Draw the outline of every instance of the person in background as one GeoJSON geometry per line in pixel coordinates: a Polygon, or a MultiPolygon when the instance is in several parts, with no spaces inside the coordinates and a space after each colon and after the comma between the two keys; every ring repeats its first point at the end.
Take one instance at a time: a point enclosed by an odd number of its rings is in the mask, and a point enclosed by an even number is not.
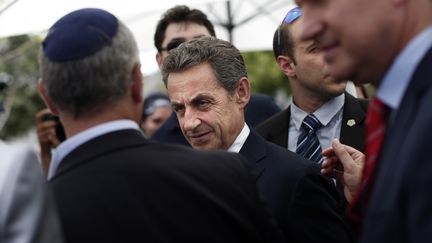
{"type": "Polygon", "coordinates": [[[340,81],[329,75],[322,53],[314,41],[300,41],[300,34],[303,27],[302,23],[303,19],[301,10],[298,6],[289,11],[275,33],[273,41],[273,49],[276,60],[281,70],[287,78],[292,91],[292,99],[288,108],[266,120],[256,127],[256,131],[267,140],[295,152],[309,155],[308,159],[313,159],[320,164],[324,158],[320,155],[322,150],[331,146],[331,140],[338,137],[343,142],[360,150],[364,149],[364,123],[368,101],[357,99],[345,91],[347,81],[340,81]],[[312,117],[318,126],[311,131],[311,136],[317,138],[319,150],[312,154],[306,154],[307,150],[302,150],[299,146],[303,134],[309,130],[304,127],[304,122],[312,117]]]}
{"type": "MultiPolygon", "coordinates": [[[[432,1],[428,0],[383,1],[365,0],[329,0],[325,1],[295,0],[302,8],[304,16],[304,27],[300,35],[301,40],[314,40],[322,50],[324,58],[329,68],[329,73],[339,79],[349,79],[359,83],[368,81],[377,87],[376,94],[370,103],[368,111],[364,170],[358,188],[351,203],[351,217],[361,225],[361,242],[373,243],[378,242],[431,242],[432,212],[430,208],[432,197],[430,190],[432,186],[432,168],[430,152],[432,148],[432,113],[430,109],[432,102],[432,1]]],[[[334,151],[345,151],[339,159],[355,161],[355,154],[339,143],[335,142],[334,151]]]]}
{"type": "MultiPolygon", "coordinates": [[[[163,14],[157,25],[154,37],[154,44],[157,50],[156,60],[160,68],[163,61],[171,50],[175,49],[182,43],[203,36],[216,36],[214,26],[203,12],[197,9],[191,9],[183,4],[169,9],[163,14]]],[[[262,94],[253,94],[250,103],[246,112],[246,120],[251,127],[253,127],[272,115],[280,111],[280,107],[276,104],[272,97],[262,94]]],[[[174,111],[169,118],[151,138],[160,142],[175,143],[190,146],[183,136],[174,111]]]]}
{"type": "Polygon", "coordinates": [[[52,157],[52,153],[55,148],[62,142],[66,139],[63,127],[58,117],[52,115],[48,108],[46,108],[36,113],[35,118],[36,128],[36,132],[39,143],[40,153],[39,153],[42,164],[43,171],[46,176],[48,175],[48,171],[52,157]]]}
{"type": "Polygon", "coordinates": [[[311,162],[296,154],[266,141],[250,129],[245,119],[245,110],[250,99],[250,86],[244,61],[238,49],[228,42],[211,37],[203,37],[183,44],[171,52],[164,62],[162,72],[172,106],[177,115],[184,136],[194,149],[201,150],[223,150],[239,153],[245,157],[257,178],[257,185],[269,206],[288,242],[350,242],[351,236],[347,226],[342,219],[342,213],[339,206],[339,196],[331,180],[321,175],[319,165],[311,162]]]}
{"type": "MultiPolygon", "coordinates": [[[[282,23],[275,32],[273,40],[273,52],[279,67],[287,78],[292,91],[292,98],[289,106],[283,111],[266,120],[256,127],[256,131],[267,140],[301,155],[319,164],[323,163],[322,151],[331,146],[331,141],[337,137],[344,143],[361,151],[364,149],[365,119],[367,110],[368,100],[358,99],[345,91],[348,81],[340,81],[331,76],[325,63],[321,50],[313,40],[303,41],[299,38],[303,27],[302,23],[303,19],[302,11],[298,6],[288,11],[282,23]]],[[[336,185],[341,198],[345,198],[343,181],[336,179],[336,185]]],[[[345,209],[348,207],[348,200],[341,200],[341,207],[345,209]]]]}
{"type": "Polygon", "coordinates": [[[170,102],[168,96],[162,93],[153,93],[148,95],[144,100],[142,120],[141,121],[140,126],[144,133],[147,137],[151,137],[159,128],[168,119],[172,112],[170,102]]]}
{"type": "Polygon", "coordinates": [[[59,243],[63,242],[62,231],[55,204],[49,187],[47,187],[45,179],[36,154],[34,151],[25,146],[14,144],[15,145],[7,144],[0,140],[0,152],[1,156],[0,165],[0,242],[5,243],[59,243]]]}
{"type": "Polygon", "coordinates": [[[60,18],[51,28],[43,42],[40,57],[41,78],[38,87],[45,102],[53,114],[59,116],[68,138],[56,148],[48,175],[49,184],[53,189],[66,242],[281,242],[282,236],[260,200],[254,181],[242,158],[236,154],[221,152],[205,153],[178,146],[155,143],[147,140],[139,129],[143,109],[142,78],[138,47],[130,30],[112,14],[100,9],[87,8],[74,11],[60,18]]]}

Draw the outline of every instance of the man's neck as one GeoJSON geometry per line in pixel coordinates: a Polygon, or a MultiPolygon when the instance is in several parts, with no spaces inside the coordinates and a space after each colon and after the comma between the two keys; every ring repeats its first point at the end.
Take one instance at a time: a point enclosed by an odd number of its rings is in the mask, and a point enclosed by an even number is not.
{"type": "Polygon", "coordinates": [[[299,97],[294,95],[293,98],[293,100],[294,104],[302,110],[310,114],[311,113],[315,112],[318,109],[330,99],[324,100],[325,99],[320,99],[309,97],[299,97]]]}
{"type": "Polygon", "coordinates": [[[139,123],[140,114],[135,114],[132,108],[127,108],[128,106],[114,105],[95,113],[89,114],[84,114],[77,118],[71,114],[66,112],[60,112],[59,116],[62,123],[65,129],[66,137],[70,137],[76,134],[95,126],[111,121],[125,119],[134,121],[137,123],[139,123]]]}

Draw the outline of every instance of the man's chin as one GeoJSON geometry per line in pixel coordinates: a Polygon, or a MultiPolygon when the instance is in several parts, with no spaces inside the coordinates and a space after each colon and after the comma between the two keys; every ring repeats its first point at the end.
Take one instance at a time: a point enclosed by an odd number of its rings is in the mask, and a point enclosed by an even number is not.
{"type": "Polygon", "coordinates": [[[194,148],[192,149],[201,150],[216,150],[219,148],[216,148],[209,143],[207,144],[192,144],[190,145],[194,148]]]}

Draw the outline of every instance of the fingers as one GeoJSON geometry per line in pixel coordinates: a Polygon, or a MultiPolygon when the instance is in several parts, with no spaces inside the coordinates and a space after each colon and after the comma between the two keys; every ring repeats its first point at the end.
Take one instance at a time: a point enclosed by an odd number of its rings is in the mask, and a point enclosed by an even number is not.
{"type": "Polygon", "coordinates": [[[36,123],[44,121],[43,120],[42,118],[46,115],[51,114],[50,110],[47,108],[45,109],[44,109],[36,113],[35,117],[36,123]]]}
{"type": "Polygon", "coordinates": [[[336,155],[334,153],[333,147],[329,147],[329,148],[324,149],[322,153],[323,156],[328,157],[336,155]]]}
{"type": "Polygon", "coordinates": [[[338,139],[334,139],[332,142],[332,146],[335,154],[338,158],[343,167],[345,172],[349,172],[351,170],[354,163],[354,161],[350,154],[347,150],[347,147],[340,143],[338,139]]]}
{"type": "Polygon", "coordinates": [[[49,110],[50,109],[45,109],[40,111],[35,115],[36,125],[36,131],[40,145],[41,145],[41,150],[46,151],[44,150],[49,151],[52,147],[56,147],[60,142],[56,135],[56,133],[55,129],[57,125],[57,122],[53,120],[45,120],[44,116],[51,114],[49,110]]]}

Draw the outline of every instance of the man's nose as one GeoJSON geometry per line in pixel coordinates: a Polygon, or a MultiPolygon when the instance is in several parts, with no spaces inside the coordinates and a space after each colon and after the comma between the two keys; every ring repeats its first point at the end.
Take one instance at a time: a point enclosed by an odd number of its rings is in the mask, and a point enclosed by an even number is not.
{"type": "Polygon", "coordinates": [[[184,120],[184,124],[183,126],[185,131],[192,131],[201,124],[201,120],[198,117],[196,112],[192,110],[187,110],[185,111],[184,120]]]}
{"type": "Polygon", "coordinates": [[[321,19],[320,13],[313,13],[303,10],[303,14],[299,22],[300,26],[300,31],[299,38],[303,41],[313,40],[317,41],[318,37],[322,33],[324,29],[324,25],[322,20],[321,19]]]}

